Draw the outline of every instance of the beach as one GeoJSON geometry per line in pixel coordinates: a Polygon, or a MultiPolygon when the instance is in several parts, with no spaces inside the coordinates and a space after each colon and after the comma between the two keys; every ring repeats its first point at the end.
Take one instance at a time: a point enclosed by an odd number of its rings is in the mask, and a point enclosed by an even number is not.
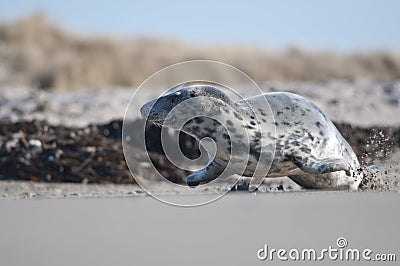
{"type": "MultiPolygon", "coordinates": [[[[310,261],[281,261],[275,257],[274,261],[258,259],[257,252],[267,244],[271,248],[300,249],[312,249],[320,250],[330,246],[337,248],[336,240],[341,237],[347,240],[349,248],[370,249],[377,253],[395,253],[399,257],[397,248],[400,244],[398,203],[400,198],[399,193],[357,192],[319,192],[271,193],[232,193],[211,204],[195,208],[182,208],[167,205],[149,197],[139,197],[132,195],[125,198],[65,199],[7,200],[0,201],[2,216],[0,220],[1,236],[0,244],[1,262],[5,265],[106,265],[114,264],[123,265],[171,265],[175,264],[186,265],[222,264],[227,265],[255,265],[308,264],[310,261]]],[[[324,258],[323,265],[336,265],[341,262],[350,265],[365,265],[366,261],[343,261],[324,258]]],[[[394,265],[398,262],[382,262],[382,264],[394,265]]]]}
{"type": "MultiPolygon", "coordinates": [[[[0,265],[224,265],[307,264],[315,259],[327,266],[344,262],[350,265],[365,265],[365,258],[347,261],[340,257],[333,259],[328,256],[300,260],[278,258],[278,250],[315,250],[319,256],[324,249],[371,251],[372,261],[379,255],[395,256],[385,263],[395,266],[400,243],[398,203],[400,198],[400,102],[399,57],[394,53],[340,54],[333,52],[316,52],[296,47],[278,51],[242,46],[205,46],[176,41],[146,38],[125,39],[81,36],[55,27],[40,15],[0,27],[0,36],[3,44],[0,48],[0,182],[0,265]],[[142,141],[145,122],[140,116],[139,108],[147,102],[166,92],[165,79],[151,88],[140,88],[140,84],[153,73],[172,63],[199,58],[210,58],[230,63],[255,79],[260,89],[256,92],[242,86],[231,88],[243,98],[257,94],[284,91],[298,94],[311,100],[330,118],[353,149],[367,174],[358,191],[305,190],[287,177],[265,179],[255,192],[250,192],[240,182],[218,200],[194,208],[171,206],[176,202],[205,202],[220,196],[226,184],[217,182],[215,186],[185,192],[154,182],[155,166],[169,181],[182,185],[190,172],[175,166],[167,159],[158,141],[161,129],[153,125],[146,125],[148,150],[135,151],[134,168],[128,169],[121,144],[124,119],[128,104],[136,112],[128,113],[135,141],[142,141]],[[147,180],[153,189],[151,194],[136,181],[135,176],[147,180]]],[[[199,144],[186,134],[179,137],[183,152],[191,157],[199,156],[199,144]]],[[[217,71],[209,75],[228,80],[232,78],[217,71]]],[[[177,132],[169,131],[169,140],[177,140],[177,132]]]]}

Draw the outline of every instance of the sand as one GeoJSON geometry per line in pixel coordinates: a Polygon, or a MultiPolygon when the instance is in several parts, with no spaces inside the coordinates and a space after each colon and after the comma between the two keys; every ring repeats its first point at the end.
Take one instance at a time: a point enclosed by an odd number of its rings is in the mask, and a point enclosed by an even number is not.
{"type": "MultiPolygon", "coordinates": [[[[91,123],[96,124],[105,123],[113,119],[119,119],[123,117],[128,103],[135,90],[131,88],[116,88],[99,90],[57,91],[42,91],[29,88],[0,88],[0,119],[9,119],[15,121],[22,119],[33,119],[46,120],[53,124],[61,124],[65,126],[84,126],[91,123]]],[[[398,114],[400,110],[400,81],[359,81],[333,80],[328,82],[289,82],[283,83],[273,82],[265,83],[260,85],[263,92],[280,91],[287,91],[297,93],[308,98],[317,104],[330,117],[332,121],[343,122],[365,127],[377,125],[392,126],[400,125],[398,114]]],[[[166,88],[145,91],[135,95],[140,98],[134,102],[143,103],[159,96],[166,88]]],[[[251,96],[245,89],[238,91],[245,97],[251,96]]],[[[130,118],[135,118],[139,113],[131,114],[130,118]]],[[[138,109],[142,106],[137,105],[133,107],[138,109]]]]}
{"type": "MultiPolygon", "coordinates": [[[[38,200],[12,200],[0,201],[1,216],[0,223],[0,256],[2,265],[175,265],[281,265],[280,261],[259,261],[256,252],[267,243],[271,248],[300,249],[313,248],[317,250],[331,246],[336,248],[336,240],[340,237],[345,237],[349,248],[369,249],[382,253],[396,253],[399,259],[400,235],[399,231],[400,217],[398,210],[400,193],[297,192],[295,193],[232,193],[211,204],[196,208],[180,208],[167,205],[148,197],[82,199],[38,200]]],[[[341,262],[326,259],[322,265],[337,265],[341,262]]],[[[349,262],[345,265],[366,265],[362,262],[349,262]]],[[[396,262],[386,262],[381,265],[397,265],[396,262]]],[[[291,266],[300,262],[289,262],[291,266]]]]}

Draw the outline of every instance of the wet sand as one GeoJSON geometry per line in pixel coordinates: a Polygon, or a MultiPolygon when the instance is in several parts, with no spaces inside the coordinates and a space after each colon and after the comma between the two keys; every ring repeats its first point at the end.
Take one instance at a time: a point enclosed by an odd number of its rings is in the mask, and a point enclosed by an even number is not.
{"type": "MultiPolygon", "coordinates": [[[[169,206],[149,197],[138,197],[105,199],[11,200],[0,201],[1,216],[0,223],[0,256],[2,265],[195,265],[281,265],[282,261],[259,261],[256,252],[267,243],[271,248],[300,249],[311,248],[318,249],[336,247],[336,238],[345,237],[349,248],[370,249],[375,252],[388,253],[396,253],[399,260],[400,235],[399,231],[400,217],[398,210],[400,194],[395,192],[378,193],[374,192],[319,192],[270,193],[231,193],[214,203],[196,208],[184,208],[169,206]]],[[[327,260],[322,265],[338,265],[338,261],[327,260]]],[[[349,265],[366,265],[362,262],[345,262],[349,265]]],[[[396,262],[388,262],[381,265],[396,265],[396,262]]],[[[286,262],[286,264],[296,265],[300,262],[286,262]]]]}

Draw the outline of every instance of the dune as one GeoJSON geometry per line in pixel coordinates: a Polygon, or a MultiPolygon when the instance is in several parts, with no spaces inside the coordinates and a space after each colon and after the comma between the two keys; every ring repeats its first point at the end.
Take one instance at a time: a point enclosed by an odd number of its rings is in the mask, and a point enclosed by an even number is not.
{"type": "Polygon", "coordinates": [[[219,61],[230,64],[242,70],[258,82],[269,81],[282,81],[346,79],[392,79],[400,77],[400,55],[383,51],[343,54],[332,51],[312,51],[297,46],[287,49],[279,50],[260,47],[229,44],[223,45],[204,45],[169,39],[113,36],[92,36],[67,30],[49,20],[44,14],[34,14],[19,20],[0,25],[0,84],[13,85],[24,85],[47,89],[52,88],[68,90],[80,88],[111,88],[121,86],[136,87],[153,73],[171,64],[194,59],[206,59],[219,61]]]}

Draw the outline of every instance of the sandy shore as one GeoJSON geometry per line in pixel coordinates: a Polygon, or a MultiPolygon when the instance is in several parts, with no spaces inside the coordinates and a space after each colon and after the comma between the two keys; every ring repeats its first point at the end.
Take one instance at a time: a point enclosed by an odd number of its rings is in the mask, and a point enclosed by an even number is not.
{"type": "MultiPolygon", "coordinates": [[[[400,217],[398,210],[400,193],[382,193],[370,192],[366,193],[322,192],[298,192],[294,193],[264,194],[232,193],[211,204],[196,208],[180,208],[167,205],[148,197],[137,197],[113,199],[39,200],[0,201],[1,216],[0,223],[0,253],[2,265],[193,265],[281,265],[282,261],[260,261],[257,257],[257,251],[267,244],[270,248],[301,249],[312,249],[320,250],[331,246],[335,248],[337,239],[342,236],[347,240],[349,248],[370,249],[377,253],[395,253],[399,260],[400,235],[399,231],[400,217]]],[[[326,259],[322,265],[337,265],[343,262],[326,259]]],[[[350,261],[345,265],[366,265],[365,261],[356,262],[350,261]]],[[[300,262],[289,261],[284,264],[296,265],[300,262]]],[[[381,265],[397,265],[396,262],[386,262],[381,265]]]]}
{"type": "Polygon", "coordinates": [[[146,195],[140,187],[136,185],[97,184],[64,183],[48,183],[24,181],[0,181],[0,199],[28,199],[39,198],[43,199],[66,198],[92,198],[129,197],[146,195]]]}

